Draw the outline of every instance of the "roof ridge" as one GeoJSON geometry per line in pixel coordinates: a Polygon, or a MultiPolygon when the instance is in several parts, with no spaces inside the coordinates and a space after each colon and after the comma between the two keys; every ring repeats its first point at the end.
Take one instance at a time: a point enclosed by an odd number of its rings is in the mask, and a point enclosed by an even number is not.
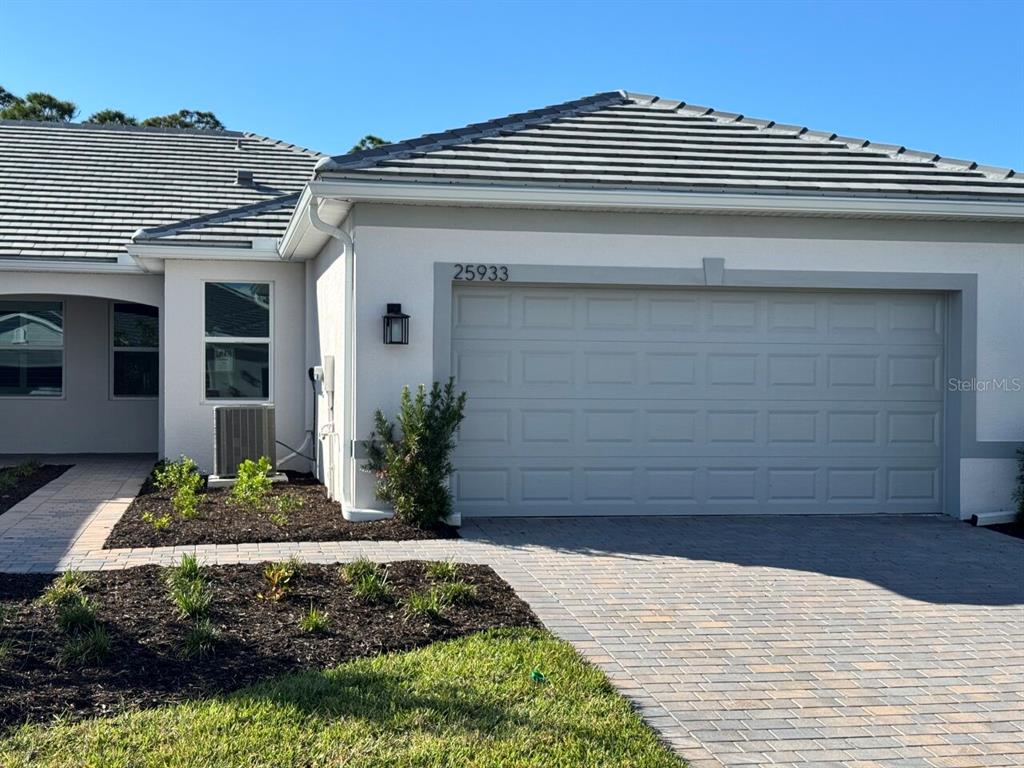
{"type": "Polygon", "coordinates": [[[253,139],[295,151],[301,154],[313,157],[329,157],[324,153],[310,149],[296,144],[250,132],[245,132],[244,137],[253,139]]]}
{"type": "Polygon", "coordinates": [[[112,123],[68,122],[0,119],[0,127],[6,126],[15,127],[40,127],[92,131],[123,132],[131,132],[161,134],[209,135],[228,138],[240,138],[248,135],[242,131],[189,128],[181,128],[146,126],[139,125],[135,126],[112,123]]]}
{"type": "Polygon", "coordinates": [[[992,179],[1000,180],[1014,177],[1018,173],[1012,168],[999,166],[983,165],[973,161],[945,157],[936,153],[909,149],[901,145],[878,143],[865,138],[840,136],[836,133],[812,129],[806,126],[783,124],[770,120],[748,117],[739,113],[724,112],[710,107],[666,100],[659,97],[626,92],[626,97],[636,101],[649,100],[651,104],[665,102],[675,104],[671,111],[680,112],[693,112],[719,121],[751,125],[763,131],[769,130],[786,135],[792,135],[802,140],[820,143],[834,143],[856,151],[866,151],[883,152],[893,159],[909,163],[930,162],[938,166],[944,166],[962,171],[975,170],[992,179]]]}
{"type": "Polygon", "coordinates": [[[323,171],[348,170],[395,158],[407,153],[425,151],[442,148],[448,144],[481,138],[498,131],[575,114],[585,110],[598,109],[626,99],[626,93],[620,90],[603,92],[590,96],[540,108],[508,115],[454,129],[431,133],[370,149],[326,157],[317,163],[314,169],[314,177],[323,171]]]}
{"type": "Polygon", "coordinates": [[[284,207],[299,200],[300,193],[296,192],[238,207],[219,211],[154,227],[140,228],[131,237],[132,241],[156,239],[169,235],[196,228],[202,225],[234,221],[253,214],[262,213],[284,207]]]}

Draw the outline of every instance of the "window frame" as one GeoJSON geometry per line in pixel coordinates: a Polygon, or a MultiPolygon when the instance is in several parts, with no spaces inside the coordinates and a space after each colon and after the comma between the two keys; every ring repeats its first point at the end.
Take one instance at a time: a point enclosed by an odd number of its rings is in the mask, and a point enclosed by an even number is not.
{"type": "MultiPolygon", "coordinates": [[[[36,402],[45,401],[61,401],[67,399],[67,375],[66,338],[68,327],[67,304],[63,299],[54,299],[39,297],[33,298],[3,297],[2,300],[9,303],[15,303],[19,301],[42,303],[54,303],[60,305],[61,319],[61,343],[59,347],[55,345],[39,345],[35,347],[36,350],[59,351],[60,355],[61,380],[60,395],[5,394],[0,391],[0,401],[24,400],[36,402]]],[[[0,343],[0,350],[10,350],[19,351],[28,348],[32,345],[17,345],[0,343]]]]}
{"type": "Polygon", "coordinates": [[[161,320],[159,307],[157,316],[158,326],[158,347],[117,347],[114,342],[115,326],[115,308],[117,304],[141,304],[136,302],[117,300],[109,300],[108,320],[109,330],[108,336],[109,344],[108,387],[108,395],[110,400],[140,400],[145,401],[158,400],[161,394],[162,364],[160,359],[159,334],[161,320]],[[157,395],[118,395],[114,392],[115,376],[115,359],[117,351],[136,352],[157,352],[158,358],[158,374],[157,395]]]}
{"type": "Polygon", "coordinates": [[[275,281],[266,279],[236,278],[205,278],[201,280],[201,303],[200,344],[201,357],[200,374],[201,395],[200,403],[204,405],[247,404],[265,404],[274,402],[275,386],[275,368],[274,345],[276,292],[275,281]],[[268,395],[264,398],[246,398],[212,397],[207,395],[206,374],[206,357],[207,347],[209,343],[268,344],[268,395]],[[206,336],[206,285],[211,284],[243,283],[267,285],[269,301],[268,326],[268,336],[262,337],[206,336]]]}

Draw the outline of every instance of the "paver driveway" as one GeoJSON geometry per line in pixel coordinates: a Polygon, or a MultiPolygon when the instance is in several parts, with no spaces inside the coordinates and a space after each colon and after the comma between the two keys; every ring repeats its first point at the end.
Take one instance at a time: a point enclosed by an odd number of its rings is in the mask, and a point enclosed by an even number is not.
{"type": "Polygon", "coordinates": [[[517,560],[541,583],[562,616],[545,615],[546,604],[532,597],[542,616],[596,660],[686,755],[711,765],[892,766],[1024,766],[1024,542],[939,517],[778,518],[711,518],[491,521],[472,527],[471,535],[505,549],[524,546],[517,560]]]}
{"type": "Polygon", "coordinates": [[[145,457],[73,457],[76,467],[0,517],[0,571],[118,568],[150,562],[169,563],[188,550],[207,563],[254,562],[296,554],[312,562],[333,562],[364,556],[379,560],[452,558],[490,564],[523,596],[552,631],[571,641],[601,667],[694,767],[723,766],[1024,766],[1024,542],[940,517],[748,517],[470,521],[460,541],[303,543],[102,550],[101,543],[142,482],[149,465],[145,457]]]}

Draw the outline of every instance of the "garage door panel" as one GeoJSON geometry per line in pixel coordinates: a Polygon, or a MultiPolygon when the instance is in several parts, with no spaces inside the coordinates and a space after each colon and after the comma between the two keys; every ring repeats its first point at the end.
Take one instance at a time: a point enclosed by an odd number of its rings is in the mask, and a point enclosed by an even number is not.
{"type": "Polygon", "coordinates": [[[935,512],[941,509],[942,413],[942,297],[929,294],[893,294],[459,286],[454,291],[452,361],[458,384],[470,394],[457,452],[453,493],[462,514],[631,514],[791,512],[935,512]]]}
{"type": "Polygon", "coordinates": [[[457,339],[453,352],[453,370],[458,380],[478,397],[555,396],[582,396],[598,394],[608,397],[713,397],[717,399],[768,397],[776,399],[874,399],[941,402],[943,398],[941,346],[905,345],[892,349],[849,344],[789,345],[744,342],[720,343],[686,339],[673,343],[637,340],[632,342],[596,341],[566,342],[562,341],[457,339]]]}
{"type": "Polygon", "coordinates": [[[941,478],[937,468],[915,458],[886,460],[883,464],[871,457],[821,461],[816,457],[782,457],[765,463],[755,456],[744,461],[735,457],[694,457],[679,461],[649,460],[642,466],[607,457],[573,459],[536,457],[513,464],[484,460],[463,459],[453,485],[454,500],[463,513],[482,515],[653,514],[704,513],[716,514],[757,513],[906,513],[933,512],[939,500],[941,478]]]}
{"type": "Polygon", "coordinates": [[[705,341],[728,341],[740,338],[780,343],[915,344],[942,344],[943,332],[943,306],[941,294],[879,294],[868,297],[852,292],[820,293],[801,291],[762,293],[747,291],[719,291],[699,293],[673,290],[618,291],[604,288],[599,296],[591,289],[555,289],[543,287],[499,288],[488,286],[460,286],[453,303],[453,332],[463,339],[507,339],[511,336],[539,340],[594,341],[636,340],[657,341],[678,341],[681,332],[697,333],[705,341]]]}
{"type": "Polygon", "coordinates": [[[928,457],[941,457],[941,403],[910,403],[883,401],[805,401],[790,403],[767,399],[729,400],[692,399],[522,398],[471,398],[467,404],[466,419],[459,435],[460,456],[483,452],[494,457],[560,456],[577,457],[616,455],[642,457],[720,455],[928,457]]]}

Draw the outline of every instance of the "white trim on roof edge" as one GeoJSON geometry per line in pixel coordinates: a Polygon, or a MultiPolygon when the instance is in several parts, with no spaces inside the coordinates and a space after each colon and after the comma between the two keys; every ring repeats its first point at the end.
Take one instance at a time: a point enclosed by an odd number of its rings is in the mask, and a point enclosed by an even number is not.
{"type": "Polygon", "coordinates": [[[279,261],[279,256],[275,241],[268,238],[257,239],[270,242],[263,247],[244,248],[217,246],[206,246],[191,244],[151,244],[131,243],[126,246],[127,253],[144,272],[153,273],[163,272],[163,261],[167,259],[192,260],[261,261],[279,261]]]}
{"type": "Polygon", "coordinates": [[[612,190],[506,186],[500,185],[461,185],[347,180],[308,182],[308,188],[313,196],[351,201],[522,207],[551,207],[692,212],[699,211],[769,215],[796,215],[884,217],[1011,221],[1024,220],[1024,206],[1016,202],[1004,202],[853,197],[713,193],[709,194],[616,189],[612,190]]]}

